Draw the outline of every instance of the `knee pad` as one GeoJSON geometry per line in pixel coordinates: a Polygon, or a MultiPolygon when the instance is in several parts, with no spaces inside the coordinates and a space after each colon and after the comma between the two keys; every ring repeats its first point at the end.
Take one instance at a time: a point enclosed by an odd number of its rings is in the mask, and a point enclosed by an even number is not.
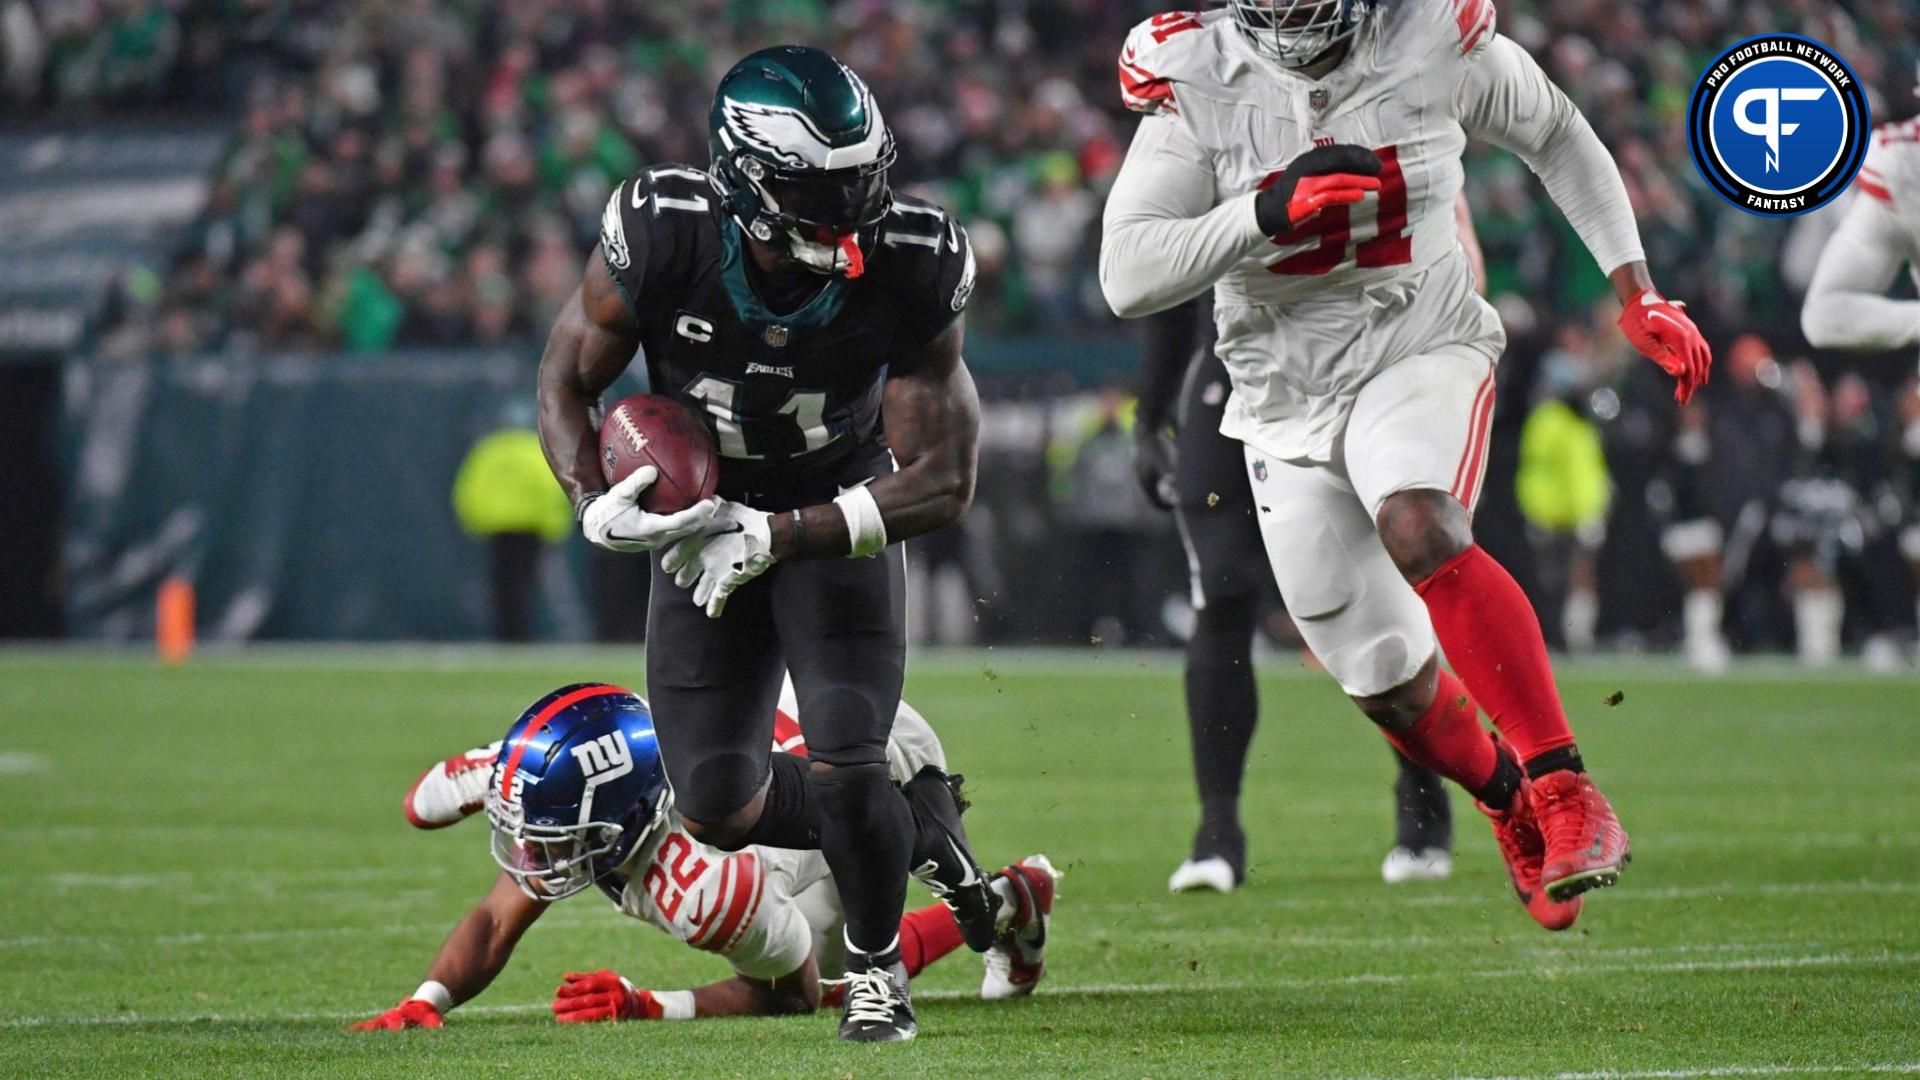
{"type": "Polygon", "coordinates": [[[670,775],[676,805],[683,817],[712,825],[724,822],[751,802],[767,778],[764,756],[721,751],[695,761],[680,776],[670,775]]]}
{"type": "Polygon", "coordinates": [[[839,769],[877,764],[883,766],[887,760],[887,741],[895,719],[892,711],[884,711],[871,693],[855,686],[837,685],[811,694],[801,705],[810,759],[839,769]]]}
{"type": "Polygon", "coordinates": [[[1415,675],[1435,650],[1430,630],[1424,635],[1412,635],[1405,628],[1389,627],[1364,635],[1318,658],[1350,696],[1377,697],[1404,684],[1415,675]]]}

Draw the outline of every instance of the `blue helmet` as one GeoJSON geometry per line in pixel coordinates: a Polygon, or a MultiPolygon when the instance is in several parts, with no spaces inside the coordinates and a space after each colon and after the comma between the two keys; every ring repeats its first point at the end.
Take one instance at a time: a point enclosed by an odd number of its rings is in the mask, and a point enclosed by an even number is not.
{"type": "Polygon", "coordinates": [[[552,691],[527,708],[508,730],[485,797],[494,858],[530,898],[549,902],[579,892],[623,861],[664,815],[667,788],[650,710],[646,702],[622,687],[602,684],[574,684],[552,691]]]}

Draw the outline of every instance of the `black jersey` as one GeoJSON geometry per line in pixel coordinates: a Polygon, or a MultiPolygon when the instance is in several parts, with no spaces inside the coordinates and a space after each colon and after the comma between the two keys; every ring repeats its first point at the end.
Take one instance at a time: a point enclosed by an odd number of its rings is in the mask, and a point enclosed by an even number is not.
{"type": "Polygon", "coordinates": [[[942,208],[902,196],[881,224],[861,278],[823,277],[819,291],[794,311],[776,314],[752,287],[739,228],[724,213],[705,172],[686,166],[660,166],[635,174],[614,191],[602,219],[601,250],[606,267],[639,320],[641,341],[652,390],[688,402],[707,419],[721,454],[720,493],[730,497],[815,485],[882,441],[880,407],[883,382],[951,324],[963,310],[973,287],[974,259],[964,231],[942,208]]]}

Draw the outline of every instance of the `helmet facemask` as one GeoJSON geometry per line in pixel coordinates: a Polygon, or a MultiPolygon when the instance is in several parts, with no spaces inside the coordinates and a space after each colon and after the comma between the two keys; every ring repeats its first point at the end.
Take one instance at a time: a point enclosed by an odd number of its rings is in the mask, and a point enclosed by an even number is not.
{"type": "Polygon", "coordinates": [[[521,808],[492,788],[486,796],[486,810],[492,830],[491,845],[494,859],[528,898],[544,902],[556,901],[584,890],[628,853],[651,831],[667,795],[663,792],[653,805],[626,808],[621,820],[590,820],[570,825],[528,823],[521,808]]]}
{"type": "Polygon", "coordinates": [[[1229,0],[1234,20],[1239,30],[1260,55],[1290,69],[1307,67],[1358,31],[1366,5],[1362,0],[1229,0]]]}
{"type": "Polygon", "coordinates": [[[861,166],[830,170],[787,169],[773,166],[746,152],[732,152],[715,172],[750,191],[753,198],[730,200],[734,206],[754,205],[750,217],[736,213],[736,219],[755,240],[772,247],[817,273],[857,278],[864,274],[865,244],[872,240],[867,234],[881,223],[894,202],[887,175],[896,156],[890,139],[878,160],[861,166]]]}

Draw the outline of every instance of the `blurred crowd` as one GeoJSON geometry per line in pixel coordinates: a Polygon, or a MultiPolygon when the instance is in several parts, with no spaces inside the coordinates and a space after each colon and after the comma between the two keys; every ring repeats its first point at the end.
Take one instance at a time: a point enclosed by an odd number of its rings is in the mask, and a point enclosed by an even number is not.
{"type": "Polygon", "coordinates": [[[1916,580],[1920,578],[1920,385],[1910,356],[1896,369],[1902,381],[1871,382],[1857,371],[1779,356],[1759,334],[1739,334],[1722,354],[1711,391],[1683,410],[1673,405],[1668,382],[1651,365],[1610,344],[1611,332],[1572,323],[1561,325],[1539,359],[1532,404],[1519,433],[1512,489],[1534,563],[1531,584],[1552,640],[1577,653],[1604,644],[1676,641],[1695,668],[1723,671],[1734,651],[1788,651],[1815,667],[1856,651],[1877,671],[1905,666],[1916,634],[1916,580]]]}
{"type": "MultiPolygon", "coordinates": [[[[8,94],[41,107],[76,109],[173,102],[235,110],[239,130],[200,228],[178,264],[130,281],[119,349],[171,352],[233,346],[373,348],[496,342],[537,336],[576,278],[607,191],[637,166],[704,159],[706,103],[719,73],[751,48],[789,39],[826,44],[868,79],[900,137],[902,184],[952,207],[967,221],[983,265],[976,323],[1070,334],[1110,322],[1092,277],[1099,208],[1132,128],[1115,92],[1114,57],[1128,27],[1156,6],[1133,0],[542,0],[0,0],[8,94]]],[[[1701,64],[1725,43],[1762,30],[1799,30],[1834,45],[1871,89],[1876,116],[1905,114],[1917,46],[1915,0],[1635,3],[1618,0],[1516,0],[1501,4],[1501,28],[1533,52],[1582,107],[1621,162],[1660,279],[1719,327],[1787,331],[1796,270],[1781,273],[1783,231],[1776,222],[1725,212],[1689,163],[1680,116],[1701,64]]],[[[1518,327],[1582,312],[1606,287],[1541,190],[1515,159],[1483,147],[1469,161],[1470,193],[1501,311],[1518,327]]]]}
{"type": "MultiPolygon", "coordinates": [[[[90,0],[0,0],[0,89],[15,111],[75,116],[181,107],[233,116],[235,135],[203,214],[173,263],[128,277],[98,352],[132,356],[298,349],[369,350],[536,341],[576,283],[608,190],[633,169],[660,162],[705,162],[707,99],[721,71],[751,49],[789,39],[826,45],[869,80],[900,140],[899,186],[954,208],[968,225],[982,268],[970,319],[984,329],[1067,338],[1113,330],[1093,276],[1100,207],[1133,127],[1116,94],[1113,58],[1129,27],[1158,7],[1147,0],[90,0]]],[[[1912,115],[1920,0],[1501,0],[1500,28],[1528,49],[1581,107],[1621,164],[1657,279],[1692,309],[1728,367],[1702,406],[1677,411],[1613,332],[1607,283],[1519,161],[1485,146],[1469,151],[1468,190],[1496,304],[1515,339],[1509,367],[1528,373],[1501,408],[1527,423],[1536,476],[1517,480],[1544,579],[1569,641],[1648,622],[1631,610],[1594,613],[1593,581],[1608,577],[1622,533],[1663,544],[1685,604],[1689,647],[1708,665],[1729,634],[1737,644],[1831,638],[1802,597],[1871,581],[1876,559],[1905,574],[1897,538],[1920,493],[1920,400],[1894,376],[1868,380],[1800,362],[1799,298],[1835,212],[1782,223],[1731,211],[1699,181],[1687,153],[1682,116],[1699,69],[1725,44],[1761,31],[1794,30],[1828,42],[1853,65],[1880,120],[1912,115]],[[1785,578],[1766,587],[1793,615],[1762,619],[1746,583],[1767,565],[1785,578]],[[1541,461],[1587,470],[1585,479],[1540,479],[1541,461]]],[[[1851,637],[1914,618],[1863,596],[1846,622],[1851,637]]],[[[1610,603],[1632,605],[1635,589],[1603,589],[1610,603]]]]}

